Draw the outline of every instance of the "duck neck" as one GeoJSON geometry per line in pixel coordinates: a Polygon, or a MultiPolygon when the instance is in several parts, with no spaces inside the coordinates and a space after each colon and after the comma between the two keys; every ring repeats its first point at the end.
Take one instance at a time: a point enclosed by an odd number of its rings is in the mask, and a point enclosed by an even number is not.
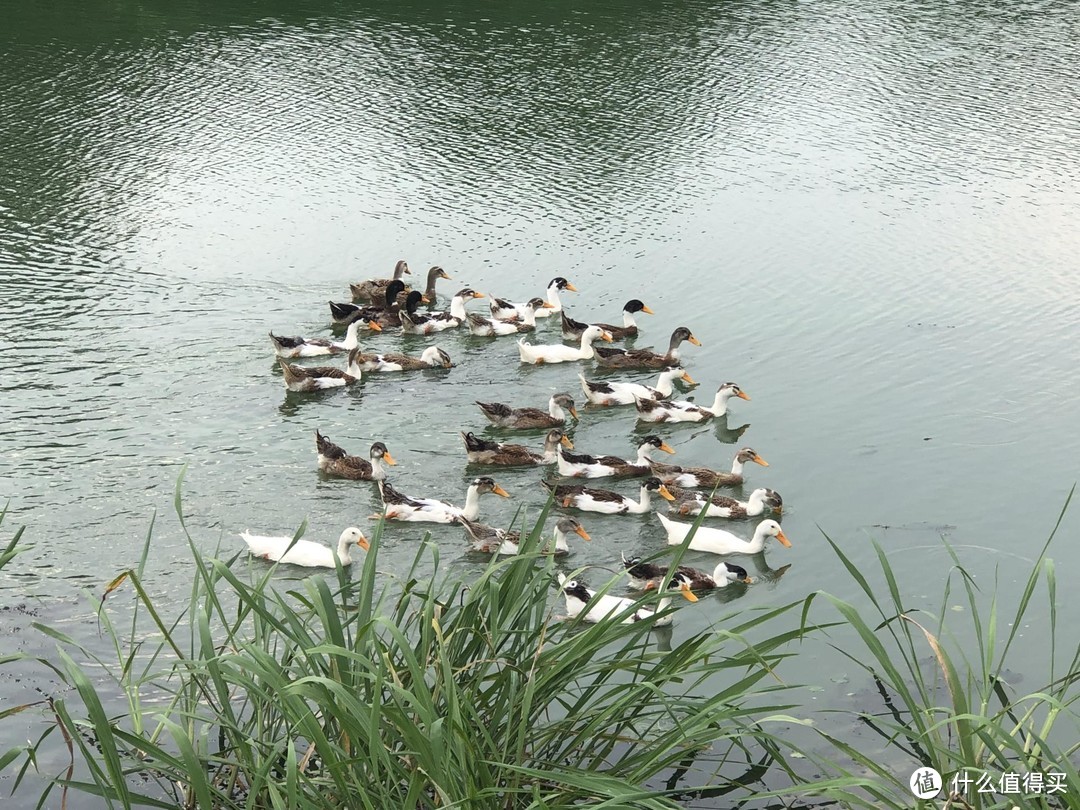
{"type": "Polygon", "coordinates": [[[547,300],[553,307],[554,311],[561,312],[562,310],[561,301],[559,295],[559,289],[557,285],[551,285],[547,291],[547,300]]]}
{"type": "Polygon", "coordinates": [[[623,310],[623,324],[624,328],[632,328],[637,326],[633,313],[628,310],[623,310]]]}
{"type": "Polygon", "coordinates": [[[565,413],[559,404],[555,401],[554,397],[549,400],[549,414],[552,418],[565,421],[565,413]]]}
{"type": "Polygon", "coordinates": [[[762,551],[765,545],[766,539],[765,531],[760,523],[747,545],[746,550],[746,554],[756,554],[762,551]]]}
{"type": "Polygon", "coordinates": [[[536,324],[536,310],[531,306],[525,306],[522,317],[524,325],[535,328],[536,324]]]}
{"type": "Polygon", "coordinates": [[[551,442],[545,439],[545,443],[543,455],[543,463],[548,464],[556,462],[558,458],[558,449],[560,446],[560,442],[551,442]]]}
{"type": "Polygon", "coordinates": [[[434,301],[436,296],[436,282],[438,277],[437,272],[438,268],[432,268],[428,274],[425,295],[429,300],[434,301]]]}
{"type": "Polygon", "coordinates": [[[563,532],[556,527],[555,532],[555,544],[554,548],[556,552],[565,553],[569,553],[569,546],[567,540],[567,534],[563,532]]]}
{"type": "Polygon", "coordinates": [[[742,476],[744,468],[744,462],[737,457],[736,457],[732,465],[731,469],[731,473],[735,475],[742,476]]]}
{"type": "Polygon", "coordinates": [[[745,506],[745,512],[748,517],[752,517],[760,515],[764,512],[764,496],[752,493],[745,506]]]}
{"type": "Polygon", "coordinates": [[[402,261],[398,261],[395,266],[393,276],[393,280],[401,280],[406,268],[406,263],[402,261]]]}
{"type": "Polygon", "coordinates": [[[360,325],[360,320],[357,320],[348,325],[345,338],[341,346],[347,351],[351,351],[359,346],[358,333],[360,325]]]}
{"type": "Polygon", "coordinates": [[[462,511],[462,516],[469,520],[477,521],[479,514],[479,494],[476,486],[474,485],[468,488],[465,505],[462,511]]]}
{"type": "Polygon", "coordinates": [[[719,391],[715,394],[712,406],[704,409],[708,411],[717,417],[724,416],[727,412],[727,403],[731,396],[730,391],[719,391]]]}
{"type": "Polygon", "coordinates": [[[460,296],[454,296],[451,301],[450,308],[450,316],[458,320],[463,321],[467,318],[464,299],[460,296]]]}
{"type": "Polygon", "coordinates": [[[351,561],[351,550],[354,543],[347,537],[343,537],[339,539],[336,552],[338,560],[340,561],[342,565],[348,565],[351,561]]]}
{"type": "Polygon", "coordinates": [[[595,352],[592,340],[590,340],[587,334],[583,332],[581,339],[580,346],[580,350],[583,356],[583,359],[590,359],[595,356],[595,352]]]}
{"type": "Polygon", "coordinates": [[[362,368],[360,364],[360,357],[358,353],[350,356],[346,371],[346,373],[358,380],[362,377],[362,368]]]}
{"type": "Polygon", "coordinates": [[[630,511],[634,513],[643,513],[648,512],[651,507],[651,492],[646,486],[642,486],[640,492],[640,497],[639,502],[630,508],[630,511]]]}
{"type": "Polygon", "coordinates": [[[372,469],[372,480],[380,481],[385,479],[386,471],[379,456],[370,456],[370,462],[372,469]]]}
{"type": "Polygon", "coordinates": [[[653,446],[647,443],[641,445],[638,449],[635,466],[647,466],[651,460],[650,456],[653,446]]]}
{"type": "Polygon", "coordinates": [[[674,387],[673,382],[674,376],[666,373],[661,373],[655,389],[665,397],[671,396],[674,391],[674,387]]]}

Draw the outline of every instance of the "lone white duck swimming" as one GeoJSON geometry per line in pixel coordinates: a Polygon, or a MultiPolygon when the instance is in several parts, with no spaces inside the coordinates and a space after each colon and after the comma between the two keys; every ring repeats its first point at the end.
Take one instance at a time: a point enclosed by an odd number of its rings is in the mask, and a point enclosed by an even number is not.
{"type": "MultiPolygon", "coordinates": [[[[586,606],[594,598],[595,592],[588,589],[582,581],[568,578],[560,572],[558,578],[565,599],[567,613],[570,618],[579,618],[588,622],[598,622],[608,617],[622,613],[637,605],[637,600],[605,594],[598,597],[591,607],[586,606]]],[[[671,604],[672,598],[665,596],[655,608],[641,607],[621,619],[621,623],[631,623],[650,618],[666,611],[671,604]]],[[[670,581],[669,589],[677,589],[687,601],[696,602],[699,598],[691,591],[689,578],[677,573],[670,581]]],[[[674,616],[669,614],[657,619],[655,625],[660,626],[670,624],[674,616]]]]}
{"type": "MultiPolygon", "coordinates": [[[[718,554],[755,554],[763,550],[767,540],[774,537],[785,547],[791,546],[779,523],[771,519],[765,519],[758,524],[751,539],[747,541],[728,531],[703,526],[699,526],[688,547],[693,550],[703,551],[718,554]]],[[[684,540],[694,525],[672,520],[659,513],[657,514],[667,533],[667,541],[669,545],[680,545],[684,540]]]]}
{"type": "Polygon", "coordinates": [[[627,405],[634,404],[636,400],[667,400],[674,392],[673,380],[680,379],[690,385],[697,385],[691,376],[680,367],[666,368],[660,373],[656,386],[652,387],[641,384],[595,381],[590,381],[579,373],[579,378],[587,400],[594,405],[605,406],[627,405]]]}
{"type": "Polygon", "coordinates": [[[750,401],[750,397],[734,383],[728,382],[721,385],[715,395],[712,406],[703,406],[687,401],[659,401],[651,398],[634,400],[639,421],[654,422],[699,422],[726,415],[728,411],[728,401],[734,397],[750,401]]]}
{"type": "Polygon", "coordinates": [[[551,344],[533,345],[526,343],[523,337],[518,343],[521,362],[532,364],[555,363],[591,359],[595,354],[593,344],[598,338],[607,342],[612,342],[611,335],[599,326],[591,325],[582,333],[580,347],[576,348],[560,344],[551,344]]]}
{"type": "Polygon", "coordinates": [[[246,531],[239,534],[247,545],[252,555],[276,562],[307,567],[318,567],[335,568],[335,557],[343,567],[352,563],[351,551],[354,546],[358,546],[365,550],[369,550],[369,543],[359,528],[349,527],[341,533],[336,549],[308,540],[298,540],[294,543],[292,537],[282,536],[265,536],[253,535],[246,531]]]}

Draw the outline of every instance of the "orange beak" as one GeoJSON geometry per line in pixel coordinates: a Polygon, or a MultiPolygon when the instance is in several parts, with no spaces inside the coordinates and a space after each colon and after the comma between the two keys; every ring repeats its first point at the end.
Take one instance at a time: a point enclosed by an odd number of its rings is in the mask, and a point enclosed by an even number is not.
{"type": "Polygon", "coordinates": [[[662,442],[659,449],[670,454],[674,454],[677,452],[665,442],[662,442]]]}
{"type": "Polygon", "coordinates": [[[382,327],[374,320],[369,320],[368,325],[369,329],[373,331],[380,332],[382,331],[382,327]]]}
{"type": "Polygon", "coordinates": [[[697,596],[692,592],[690,584],[686,582],[682,582],[679,587],[682,594],[688,601],[693,602],[699,601],[697,596]]]}
{"type": "Polygon", "coordinates": [[[746,584],[752,584],[754,580],[750,577],[748,576],[742,580],[741,581],[746,584]]]}
{"type": "Polygon", "coordinates": [[[422,295],[420,301],[423,303],[430,303],[430,299],[425,295],[422,295]]]}
{"type": "Polygon", "coordinates": [[[664,498],[669,501],[674,501],[675,498],[670,492],[665,485],[661,485],[657,492],[664,498]]]}
{"type": "Polygon", "coordinates": [[[562,504],[563,508],[569,508],[572,502],[572,497],[568,496],[563,499],[562,504]]]}
{"type": "Polygon", "coordinates": [[[389,452],[384,452],[382,460],[386,463],[391,466],[395,466],[397,462],[393,458],[389,452]]]}
{"type": "Polygon", "coordinates": [[[700,346],[702,345],[698,339],[692,335],[688,336],[688,341],[692,344],[696,346],[700,346]]]}
{"type": "Polygon", "coordinates": [[[613,342],[613,337],[608,331],[603,331],[600,337],[606,342],[613,342]]]}
{"type": "Polygon", "coordinates": [[[571,291],[577,292],[578,291],[576,287],[571,283],[568,282],[565,288],[566,290],[571,291]]]}
{"type": "Polygon", "coordinates": [[[591,539],[590,535],[587,533],[583,527],[579,526],[575,531],[578,535],[582,537],[586,541],[590,541],[591,539]]]}
{"type": "Polygon", "coordinates": [[[750,401],[751,399],[746,393],[740,390],[740,391],[737,395],[737,397],[742,399],[745,400],[750,401]]]}
{"type": "Polygon", "coordinates": [[[647,305],[643,305],[643,306],[641,310],[643,313],[650,314],[650,315],[655,314],[647,305]]]}
{"type": "Polygon", "coordinates": [[[791,543],[784,533],[781,531],[776,535],[776,539],[784,546],[789,548],[791,547],[791,543]]]}
{"type": "Polygon", "coordinates": [[[570,407],[569,410],[570,414],[576,419],[580,419],[577,411],[575,407],[570,407]]]}
{"type": "Polygon", "coordinates": [[[492,492],[497,495],[503,497],[508,498],[510,497],[509,493],[504,490],[500,485],[496,484],[493,489],[492,492]]]}
{"type": "Polygon", "coordinates": [[[755,455],[755,457],[751,460],[762,466],[767,467],[770,464],[760,457],[755,455]]]}
{"type": "Polygon", "coordinates": [[[473,298],[476,299],[484,298],[485,294],[478,292],[473,291],[473,298]]]}
{"type": "Polygon", "coordinates": [[[542,308],[551,309],[555,309],[554,305],[546,301],[542,303],[542,308]]]}
{"type": "Polygon", "coordinates": [[[657,583],[654,581],[648,581],[645,586],[644,590],[648,591],[657,589],[657,583]]]}
{"type": "Polygon", "coordinates": [[[361,535],[357,541],[357,545],[366,551],[368,551],[370,547],[367,539],[361,535]]]}
{"type": "Polygon", "coordinates": [[[560,441],[561,444],[565,446],[569,449],[574,449],[574,446],[571,440],[567,436],[563,435],[560,441]]]}
{"type": "Polygon", "coordinates": [[[692,378],[689,374],[684,372],[681,379],[688,384],[694,385],[698,384],[692,378]]]}

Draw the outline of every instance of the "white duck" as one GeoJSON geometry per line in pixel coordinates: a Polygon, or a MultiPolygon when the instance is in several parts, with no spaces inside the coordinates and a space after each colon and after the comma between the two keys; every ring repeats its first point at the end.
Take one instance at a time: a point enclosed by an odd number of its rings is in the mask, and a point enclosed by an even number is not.
{"type": "Polygon", "coordinates": [[[282,536],[265,536],[253,535],[246,531],[240,534],[253,555],[276,562],[307,567],[318,567],[335,568],[335,557],[343,567],[352,563],[351,553],[353,546],[358,546],[367,551],[370,545],[359,528],[349,527],[341,533],[336,549],[308,540],[298,540],[294,543],[292,537],[282,536]]]}
{"type": "Polygon", "coordinates": [[[728,401],[735,396],[745,400],[751,400],[735,383],[727,382],[720,386],[715,396],[712,406],[703,406],[687,401],[660,401],[653,399],[636,399],[635,404],[639,420],[649,422],[699,422],[726,415],[728,411],[728,401]]]}
{"type": "MultiPolygon", "coordinates": [[[[688,577],[691,584],[691,590],[708,590],[725,587],[735,582],[750,584],[752,580],[745,569],[732,563],[720,561],[710,575],[698,569],[681,565],[676,569],[676,573],[688,577]]],[[[657,588],[668,571],[668,566],[642,562],[641,557],[623,558],[623,563],[629,578],[629,587],[636,590],[651,590],[657,588]]]]}
{"type": "MultiPolygon", "coordinates": [[[[598,597],[591,607],[586,610],[588,602],[595,596],[595,592],[588,589],[583,582],[575,579],[571,580],[560,572],[558,578],[565,599],[567,613],[571,619],[579,617],[588,622],[598,622],[610,616],[625,612],[636,604],[636,600],[604,594],[598,597]]],[[[641,607],[623,618],[620,623],[631,623],[646,619],[663,612],[671,605],[671,597],[664,597],[655,608],[641,607]]],[[[671,580],[669,588],[678,590],[688,601],[695,602],[699,599],[691,591],[689,579],[677,573],[671,580]]],[[[658,626],[670,624],[673,618],[670,614],[656,620],[658,626]]]]}
{"type": "Polygon", "coordinates": [[[590,381],[579,373],[582,388],[588,401],[594,405],[607,406],[634,404],[635,400],[661,400],[669,398],[674,392],[673,380],[680,379],[691,385],[697,385],[691,376],[680,367],[664,369],[660,374],[655,387],[634,383],[590,381]]]}
{"type": "Polygon", "coordinates": [[[612,341],[611,335],[599,326],[591,325],[582,334],[579,348],[558,344],[531,345],[526,343],[523,337],[518,343],[521,362],[530,364],[559,363],[578,360],[584,360],[592,358],[595,354],[592,344],[598,339],[608,342],[612,341]]]}
{"type": "MultiPolygon", "coordinates": [[[[758,524],[751,539],[747,541],[728,531],[703,526],[699,526],[689,545],[689,549],[719,554],[755,554],[762,551],[767,539],[774,537],[785,547],[791,546],[779,523],[771,519],[765,519],[758,524]]],[[[658,513],[659,518],[667,533],[667,541],[669,545],[680,545],[692,528],[692,524],[674,521],[658,513]]]]}
{"type": "MultiPolygon", "coordinates": [[[[560,291],[570,291],[577,292],[577,288],[563,277],[556,277],[549,282],[546,293],[547,302],[550,306],[537,310],[535,314],[536,318],[545,318],[562,311],[562,305],[559,295],[560,291]]],[[[498,320],[519,320],[525,317],[525,304],[518,304],[492,296],[490,304],[490,310],[493,317],[498,320]]]]}
{"type": "Polygon", "coordinates": [[[557,449],[557,462],[560,475],[566,477],[598,478],[603,477],[629,477],[648,474],[651,462],[650,455],[656,449],[673,455],[676,451],[659,437],[651,435],[642,439],[639,445],[636,460],[631,461],[615,456],[593,456],[585,454],[569,453],[563,450],[561,444],[557,449]]]}
{"type": "MultiPolygon", "coordinates": [[[[413,498],[396,491],[388,481],[384,480],[379,483],[380,492],[384,505],[386,519],[403,521],[422,522],[451,523],[461,517],[475,521],[479,515],[479,500],[481,495],[491,493],[504,497],[510,497],[508,493],[492,479],[488,477],[480,477],[473,480],[467,490],[465,507],[457,507],[447,502],[431,498],[413,498]]],[[[372,518],[380,518],[379,514],[372,518]]]]}
{"type": "Polygon", "coordinates": [[[359,346],[358,331],[362,324],[368,324],[373,331],[381,331],[381,327],[374,321],[359,319],[349,324],[344,341],[337,341],[321,338],[306,338],[299,336],[278,336],[271,332],[269,336],[273,344],[276,356],[287,359],[346,353],[359,346]]]}
{"type": "Polygon", "coordinates": [[[448,354],[437,346],[428,346],[418,358],[399,353],[371,354],[361,354],[358,359],[360,368],[365,372],[382,373],[434,368],[452,368],[453,364],[448,354]]]}
{"type": "Polygon", "coordinates": [[[421,313],[406,311],[400,313],[400,320],[403,334],[411,334],[424,335],[460,326],[467,318],[467,312],[465,308],[465,299],[483,298],[485,294],[474,291],[468,287],[459,291],[451,300],[449,312],[421,313]]]}

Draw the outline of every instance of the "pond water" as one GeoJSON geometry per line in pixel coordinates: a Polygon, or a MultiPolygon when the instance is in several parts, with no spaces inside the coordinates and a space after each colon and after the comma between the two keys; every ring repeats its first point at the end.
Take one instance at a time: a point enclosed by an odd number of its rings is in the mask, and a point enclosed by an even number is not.
{"type": "MultiPolygon", "coordinates": [[[[782,492],[790,550],[774,544],[751,567],[788,568],[782,578],[679,613],[675,635],[703,632],[736,610],[794,601],[819,588],[857,598],[820,531],[825,531],[865,570],[877,567],[870,539],[883,543],[913,606],[937,611],[950,561],[940,537],[953,542],[980,582],[1012,604],[1078,473],[1080,166],[1075,5],[1068,3],[668,2],[502,5],[479,2],[358,4],[307,1],[139,6],[67,3],[11,8],[2,33],[0,175],[0,452],[1,497],[11,503],[3,534],[24,523],[31,550],[0,574],[0,628],[20,651],[46,653],[53,644],[25,629],[31,615],[89,640],[97,633],[85,587],[95,592],[138,557],[152,514],[158,513],[148,573],[156,597],[179,610],[188,595],[190,554],[170,502],[183,467],[186,523],[203,551],[237,549],[239,530],[291,533],[306,518],[311,538],[331,541],[346,524],[367,525],[378,498],[372,485],[322,478],[315,467],[315,428],[356,453],[381,439],[399,461],[392,480],[401,491],[461,501],[469,478],[458,431],[486,429],[474,399],[541,405],[557,390],[580,397],[577,365],[521,367],[512,338],[373,336],[364,345],[417,352],[436,342],[458,363],[452,371],[369,378],[352,389],[317,395],[286,394],[266,333],[330,335],[328,300],[348,300],[347,283],[388,273],[401,257],[417,271],[439,263],[451,277],[441,294],[466,286],[524,301],[560,274],[580,290],[562,297],[573,317],[617,321],[624,301],[639,297],[657,314],[642,317],[640,345],[663,345],[674,326],[688,325],[704,345],[684,350],[701,401],[721,382],[734,379],[753,397],[716,425],[660,428],[682,463],[727,467],[737,447],[752,445],[772,466],[750,470],[750,482],[782,492]]],[[[659,551],[664,540],[657,518],[582,516],[594,540],[568,560],[599,583],[625,554],[659,551]]],[[[403,571],[429,529],[447,566],[477,566],[457,528],[403,525],[388,530],[382,564],[403,571]]],[[[573,440],[582,452],[632,454],[633,413],[584,411],[573,440]]],[[[825,687],[806,702],[842,706],[860,677],[813,655],[794,658],[786,679],[825,687]]],[[[497,526],[544,500],[536,469],[493,472],[512,500],[485,499],[481,516],[497,526]]],[[[1019,644],[1034,663],[1024,683],[1042,684],[1045,606],[1039,605],[1019,644]]],[[[23,701],[51,681],[8,667],[0,673],[0,698],[23,701]]],[[[1062,568],[1080,563],[1075,509],[1052,552],[1062,568]]],[[[0,731],[0,752],[26,738],[35,718],[0,731]]],[[[556,318],[536,338],[558,341],[556,318]]]]}

